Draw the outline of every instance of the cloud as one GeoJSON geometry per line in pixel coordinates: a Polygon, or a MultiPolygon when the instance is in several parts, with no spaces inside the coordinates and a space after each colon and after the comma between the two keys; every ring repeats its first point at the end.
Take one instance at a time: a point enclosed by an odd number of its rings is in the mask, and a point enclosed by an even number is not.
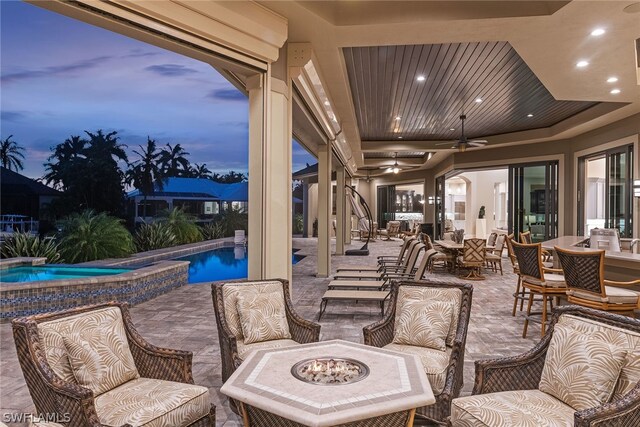
{"type": "Polygon", "coordinates": [[[2,121],[13,122],[21,121],[21,120],[25,119],[28,115],[27,113],[19,111],[3,111],[0,113],[1,117],[0,117],[2,121]]]}
{"type": "Polygon", "coordinates": [[[134,58],[145,57],[156,56],[160,54],[159,52],[147,52],[143,51],[140,49],[132,49],[129,53],[121,56],[121,58],[134,58]]]}
{"type": "Polygon", "coordinates": [[[230,101],[246,101],[247,97],[237,89],[215,89],[208,94],[207,97],[217,100],[230,101]]]}
{"type": "Polygon", "coordinates": [[[23,80],[31,79],[64,75],[78,71],[82,71],[94,68],[104,63],[113,58],[112,56],[101,56],[74,62],[69,64],[56,66],[51,66],[40,69],[25,70],[2,75],[0,78],[1,83],[10,83],[23,80]]]}
{"type": "Polygon", "coordinates": [[[145,70],[155,73],[162,76],[172,77],[183,76],[199,72],[195,69],[186,67],[182,65],[176,64],[161,64],[159,65],[154,65],[146,67],[145,66],[145,70]]]}

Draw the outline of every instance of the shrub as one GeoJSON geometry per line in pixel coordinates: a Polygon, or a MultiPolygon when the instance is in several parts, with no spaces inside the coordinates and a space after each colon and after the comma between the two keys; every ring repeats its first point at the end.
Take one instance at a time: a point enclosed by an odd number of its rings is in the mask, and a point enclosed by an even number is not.
{"type": "Polygon", "coordinates": [[[224,237],[224,224],[221,222],[212,222],[208,223],[201,227],[201,234],[205,240],[210,240],[222,238],[224,237]]]}
{"type": "Polygon", "coordinates": [[[168,226],[176,237],[177,244],[185,244],[198,242],[202,240],[202,235],[192,216],[186,213],[179,208],[174,208],[170,211],[165,211],[158,216],[158,222],[168,226]]]}
{"type": "Polygon", "coordinates": [[[138,228],[134,237],[134,243],[136,248],[139,252],[165,248],[176,245],[177,240],[171,228],[166,223],[154,223],[150,224],[144,224],[138,228]]]}
{"type": "Polygon", "coordinates": [[[58,263],[61,259],[59,248],[54,239],[50,238],[41,239],[39,236],[24,232],[16,232],[5,239],[0,250],[2,258],[25,257],[42,257],[47,259],[46,263],[58,263]]]}
{"type": "Polygon", "coordinates": [[[301,234],[303,231],[303,215],[301,214],[295,214],[293,217],[293,231],[292,229],[293,234],[301,234]]]}
{"type": "Polygon", "coordinates": [[[237,230],[244,230],[246,233],[248,230],[248,215],[239,209],[233,209],[224,212],[221,217],[221,221],[223,225],[224,229],[224,236],[233,236],[236,229],[237,230]]]}
{"type": "Polygon", "coordinates": [[[105,213],[96,214],[93,210],[85,210],[85,212],[72,214],[61,221],[60,244],[62,258],[67,262],[76,263],[111,258],[126,257],[133,252],[133,240],[131,235],[118,218],[109,216],[105,213]]]}

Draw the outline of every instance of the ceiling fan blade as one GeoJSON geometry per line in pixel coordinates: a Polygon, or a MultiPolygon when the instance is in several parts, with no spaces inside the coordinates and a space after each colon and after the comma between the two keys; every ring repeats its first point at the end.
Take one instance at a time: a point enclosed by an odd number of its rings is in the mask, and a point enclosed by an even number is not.
{"type": "Polygon", "coordinates": [[[486,140],[477,139],[473,139],[466,142],[471,143],[477,143],[486,144],[489,142],[486,140]]]}
{"type": "Polygon", "coordinates": [[[441,146],[445,145],[456,144],[456,145],[460,143],[460,141],[451,141],[447,142],[444,142],[435,144],[435,146],[441,146]]]}
{"type": "Polygon", "coordinates": [[[483,143],[472,141],[471,141],[467,143],[469,146],[478,147],[483,147],[487,144],[485,143],[483,143]]]}

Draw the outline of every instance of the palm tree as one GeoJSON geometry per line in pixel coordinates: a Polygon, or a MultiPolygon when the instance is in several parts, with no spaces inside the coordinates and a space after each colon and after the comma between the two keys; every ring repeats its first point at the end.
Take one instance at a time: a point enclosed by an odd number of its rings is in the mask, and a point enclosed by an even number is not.
{"type": "Polygon", "coordinates": [[[189,171],[189,160],[185,157],[191,154],[184,150],[180,144],[173,146],[166,144],[166,148],[162,149],[160,159],[164,175],[167,177],[175,177],[182,176],[189,171]]]}
{"type": "Polygon", "coordinates": [[[195,166],[190,168],[190,176],[194,178],[211,178],[212,174],[212,173],[206,166],[206,164],[197,164],[196,162],[195,166]]]}
{"type": "Polygon", "coordinates": [[[143,194],[143,217],[147,217],[147,197],[157,189],[161,191],[163,187],[163,180],[164,178],[163,171],[158,162],[162,154],[157,149],[156,141],[148,137],[147,143],[146,147],[140,146],[140,151],[134,150],[133,153],[140,157],[138,160],[129,165],[127,173],[127,181],[129,182],[143,194]]]}
{"type": "Polygon", "coordinates": [[[0,142],[0,160],[3,168],[14,169],[15,171],[22,170],[24,167],[23,163],[24,155],[22,152],[24,148],[19,146],[16,141],[10,139],[14,136],[10,134],[10,136],[0,142]]]}
{"type": "Polygon", "coordinates": [[[65,191],[65,183],[69,184],[67,175],[73,172],[73,166],[77,160],[84,157],[84,152],[88,141],[78,136],[72,136],[66,139],[62,144],[58,144],[54,149],[54,153],[47,159],[50,161],[44,164],[46,172],[42,179],[47,183],[65,191]]]}

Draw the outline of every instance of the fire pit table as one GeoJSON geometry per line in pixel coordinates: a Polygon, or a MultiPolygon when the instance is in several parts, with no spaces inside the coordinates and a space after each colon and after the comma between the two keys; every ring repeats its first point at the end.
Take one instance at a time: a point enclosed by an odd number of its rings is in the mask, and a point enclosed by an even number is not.
{"type": "Polygon", "coordinates": [[[245,427],[278,426],[298,426],[321,427],[347,424],[351,427],[363,426],[398,427],[412,426],[415,409],[435,402],[431,387],[417,356],[340,340],[335,340],[272,350],[260,350],[252,353],[221,388],[221,392],[237,402],[245,427]]]}

